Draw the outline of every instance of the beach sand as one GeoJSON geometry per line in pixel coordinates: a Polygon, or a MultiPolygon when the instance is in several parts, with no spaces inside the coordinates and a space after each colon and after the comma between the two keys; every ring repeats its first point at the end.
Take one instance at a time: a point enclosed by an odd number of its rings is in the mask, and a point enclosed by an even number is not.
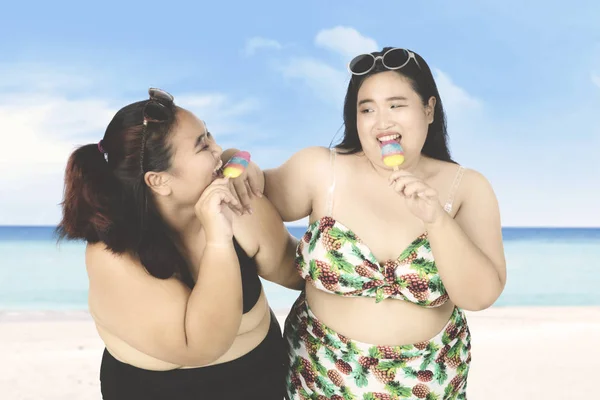
{"type": "MultiPolygon", "coordinates": [[[[468,383],[468,400],[562,399],[600,398],[600,383],[597,379],[597,369],[600,365],[600,347],[596,344],[600,336],[600,307],[542,307],[538,308],[512,307],[494,307],[477,313],[466,312],[473,337],[471,370],[468,383]]],[[[61,312],[18,312],[0,311],[0,400],[97,400],[101,398],[99,388],[99,366],[103,346],[86,311],[61,312]]],[[[277,313],[282,323],[286,313],[277,313]]]]}

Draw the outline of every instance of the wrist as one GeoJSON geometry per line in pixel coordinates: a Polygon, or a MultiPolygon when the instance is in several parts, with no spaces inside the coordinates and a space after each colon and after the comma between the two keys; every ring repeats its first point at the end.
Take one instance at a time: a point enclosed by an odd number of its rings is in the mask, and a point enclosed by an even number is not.
{"type": "Polygon", "coordinates": [[[220,246],[224,247],[232,244],[232,240],[233,236],[232,232],[220,231],[213,232],[209,231],[205,231],[205,241],[206,245],[210,244],[216,247],[220,246]]]}
{"type": "Polygon", "coordinates": [[[451,218],[449,214],[443,210],[440,205],[440,211],[438,214],[438,216],[431,221],[427,222],[425,222],[425,227],[428,232],[442,228],[446,225],[451,218]]]}
{"type": "Polygon", "coordinates": [[[219,243],[224,243],[231,242],[233,234],[232,226],[222,221],[206,220],[206,222],[203,226],[204,233],[203,237],[206,243],[210,242],[219,243]]]}

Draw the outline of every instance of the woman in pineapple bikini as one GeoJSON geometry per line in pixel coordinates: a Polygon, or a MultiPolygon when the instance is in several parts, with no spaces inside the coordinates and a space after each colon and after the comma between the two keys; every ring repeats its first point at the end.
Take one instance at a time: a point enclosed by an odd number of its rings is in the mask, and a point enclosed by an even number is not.
{"type": "Polygon", "coordinates": [[[309,216],[309,226],[297,249],[296,268],[307,283],[286,321],[284,336],[288,344],[287,394],[289,399],[396,399],[400,398],[465,399],[470,360],[470,333],[463,310],[482,310],[492,305],[503,291],[506,276],[499,210],[495,195],[488,181],[478,172],[458,166],[449,155],[444,112],[435,82],[427,63],[417,54],[406,49],[386,48],[381,52],[359,55],[348,64],[351,76],[344,106],[345,136],[334,149],[308,148],[297,153],[281,167],[264,171],[265,193],[284,219],[290,221],[309,216]],[[393,171],[381,161],[381,145],[389,141],[397,141],[404,150],[405,160],[399,171],[393,171]]]}
{"type": "Polygon", "coordinates": [[[169,400],[210,398],[221,399],[253,398],[281,400],[284,395],[284,367],[285,349],[279,325],[269,306],[257,274],[264,278],[292,288],[301,288],[302,281],[293,268],[295,240],[290,236],[277,213],[266,198],[254,197],[249,204],[252,212],[243,214],[241,204],[219,172],[225,157],[204,123],[188,111],[174,105],[172,95],[157,89],[150,89],[150,99],[128,105],[117,112],[99,143],[82,146],[71,155],[66,170],[63,218],[59,227],[59,236],[87,241],[86,263],[89,280],[89,308],[100,336],[106,345],[100,370],[101,389],[104,400],[127,399],[169,400]]]}

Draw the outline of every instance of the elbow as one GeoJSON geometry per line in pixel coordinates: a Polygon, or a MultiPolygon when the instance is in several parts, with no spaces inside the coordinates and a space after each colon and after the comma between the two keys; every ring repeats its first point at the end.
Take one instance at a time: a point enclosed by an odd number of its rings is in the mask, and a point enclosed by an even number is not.
{"type": "Polygon", "coordinates": [[[305,281],[294,269],[290,274],[289,278],[286,281],[284,285],[287,288],[293,290],[302,291],[305,287],[305,281]]]}
{"type": "Polygon", "coordinates": [[[492,294],[488,294],[483,295],[479,296],[475,296],[455,302],[455,305],[460,308],[469,311],[482,311],[492,307],[497,300],[499,295],[492,294]]]}
{"type": "Polygon", "coordinates": [[[290,288],[294,290],[302,291],[305,289],[306,281],[301,277],[297,280],[297,284],[292,287],[290,288]]]}
{"type": "MultiPolygon", "coordinates": [[[[469,287],[461,293],[454,296],[450,296],[456,306],[467,311],[482,311],[493,306],[504,290],[506,278],[496,272],[492,275],[487,275],[476,280],[468,283],[469,287]]],[[[493,271],[498,271],[495,267],[493,271]]]]}
{"type": "Polygon", "coordinates": [[[294,264],[284,268],[280,268],[277,274],[274,275],[265,279],[278,284],[292,290],[300,291],[304,289],[305,285],[305,281],[303,277],[299,274],[294,264]]]}
{"type": "Polygon", "coordinates": [[[200,349],[188,347],[186,350],[186,354],[182,360],[181,365],[187,367],[202,367],[207,366],[213,363],[223,356],[231,347],[234,341],[235,337],[226,343],[206,343],[200,349]]]}
{"type": "Polygon", "coordinates": [[[268,281],[279,285],[289,289],[294,290],[300,291],[304,289],[305,282],[303,278],[294,270],[287,274],[279,273],[269,274],[271,275],[264,274],[260,274],[260,277],[268,281]]]}
{"type": "Polygon", "coordinates": [[[225,319],[220,316],[215,317],[210,324],[201,331],[195,334],[196,340],[190,340],[189,335],[186,339],[184,355],[182,365],[187,367],[191,366],[200,367],[212,364],[229,351],[238,336],[239,329],[241,322],[243,308],[242,307],[242,300],[240,295],[239,304],[239,313],[237,317],[230,320],[225,319]]]}
{"type": "Polygon", "coordinates": [[[478,292],[467,294],[469,295],[458,296],[454,299],[451,298],[456,306],[464,310],[471,311],[482,311],[493,306],[502,293],[503,287],[500,283],[492,287],[486,286],[480,286],[480,290],[478,292]]]}
{"type": "Polygon", "coordinates": [[[458,308],[468,311],[482,311],[491,307],[495,303],[496,299],[471,299],[467,300],[461,301],[456,301],[455,304],[458,308]]]}
{"type": "Polygon", "coordinates": [[[182,367],[204,367],[209,365],[216,361],[220,357],[208,354],[197,354],[193,355],[187,357],[180,363],[182,367]]]}

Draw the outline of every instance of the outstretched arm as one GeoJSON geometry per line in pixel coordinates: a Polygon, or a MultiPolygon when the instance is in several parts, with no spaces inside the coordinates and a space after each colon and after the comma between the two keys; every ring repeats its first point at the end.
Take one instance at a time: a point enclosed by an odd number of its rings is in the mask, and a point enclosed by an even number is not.
{"type": "Polygon", "coordinates": [[[254,197],[251,202],[253,213],[239,218],[236,227],[236,235],[243,235],[247,240],[255,242],[258,250],[254,256],[259,276],[267,280],[291,289],[300,290],[304,287],[304,282],[295,268],[295,261],[297,241],[288,231],[278,213],[266,197],[260,198],[254,197]]]}

